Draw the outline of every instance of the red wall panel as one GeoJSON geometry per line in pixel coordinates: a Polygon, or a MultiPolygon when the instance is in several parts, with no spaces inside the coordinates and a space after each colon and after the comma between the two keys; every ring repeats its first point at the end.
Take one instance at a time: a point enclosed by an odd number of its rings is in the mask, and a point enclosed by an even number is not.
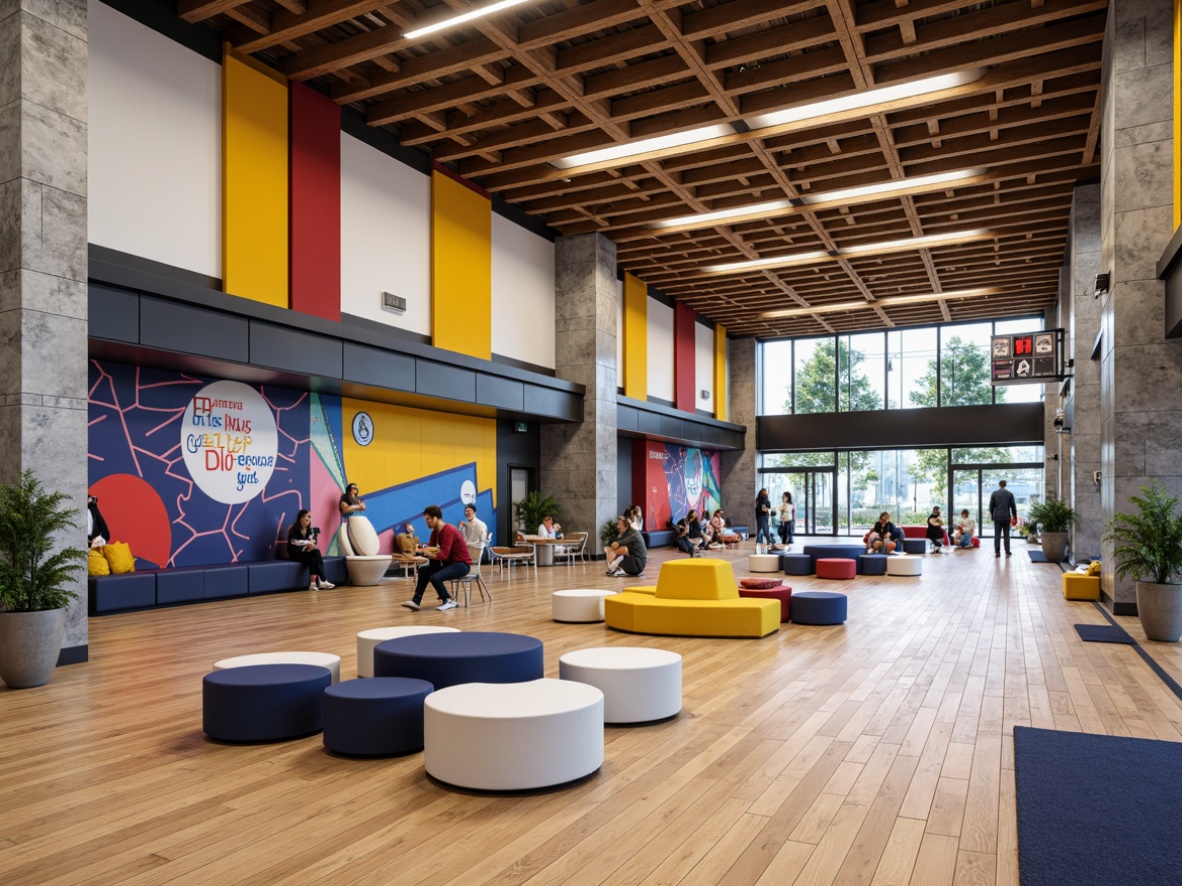
{"type": "Polygon", "coordinates": [[[674,323],[674,364],[675,408],[692,413],[696,410],[696,385],[695,362],[696,349],[695,332],[695,312],[691,307],[679,301],[675,304],[674,323]]]}
{"type": "Polygon", "coordinates": [[[340,240],[340,109],[337,104],[301,83],[292,83],[290,93],[290,304],[292,310],[333,320],[340,320],[341,245],[340,240]]]}

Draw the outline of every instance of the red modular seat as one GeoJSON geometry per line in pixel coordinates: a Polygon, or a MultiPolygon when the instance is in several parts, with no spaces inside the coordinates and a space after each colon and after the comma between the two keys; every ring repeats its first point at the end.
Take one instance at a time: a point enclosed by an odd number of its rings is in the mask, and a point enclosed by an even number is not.
{"type": "Polygon", "coordinates": [[[738,591],[740,598],[769,599],[774,599],[779,601],[781,605],[781,623],[786,623],[790,621],[791,612],[790,608],[792,591],[791,587],[780,584],[774,587],[764,588],[750,588],[741,586],[738,591]]]}
{"type": "Polygon", "coordinates": [[[823,558],[816,561],[816,574],[818,578],[835,579],[854,579],[856,575],[856,563],[853,559],[831,558],[823,558]]]}

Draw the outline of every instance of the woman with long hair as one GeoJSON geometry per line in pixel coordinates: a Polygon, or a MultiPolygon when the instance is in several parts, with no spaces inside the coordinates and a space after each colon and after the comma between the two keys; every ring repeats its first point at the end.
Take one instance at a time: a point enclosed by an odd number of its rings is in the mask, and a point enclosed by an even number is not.
{"type": "Polygon", "coordinates": [[[756,545],[758,550],[761,543],[768,545],[772,544],[770,525],[770,518],[771,508],[769,494],[767,488],[761,488],[755,502],[755,506],[757,526],[756,545]]]}
{"type": "Polygon", "coordinates": [[[319,531],[311,526],[312,521],[310,511],[302,509],[297,512],[296,520],[288,530],[288,557],[307,566],[310,572],[310,581],[309,590],[322,590],[331,589],[336,586],[326,580],[323,559],[317,547],[319,531]]]}
{"type": "Polygon", "coordinates": [[[782,495],[782,501],[778,512],[779,525],[778,529],[781,543],[785,545],[791,544],[794,540],[795,509],[790,491],[785,491],[782,495]]]}

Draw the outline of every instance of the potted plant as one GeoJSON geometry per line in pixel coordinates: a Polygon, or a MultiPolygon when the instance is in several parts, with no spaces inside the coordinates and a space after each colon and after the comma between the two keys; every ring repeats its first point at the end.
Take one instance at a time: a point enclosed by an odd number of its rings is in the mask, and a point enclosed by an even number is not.
{"type": "Polygon", "coordinates": [[[618,520],[614,518],[608,520],[602,525],[599,536],[602,545],[605,549],[619,538],[618,520]]]}
{"type": "Polygon", "coordinates": [[[522,529],[526,534],[533,534],[546,516],[557,517],[560,507],[551,496],[542,497],[538,492],[532,491],[523,499],[513,503],[517,519],[518,528],[522,529]]]}
{"type": "Polygon", "coordinates": [[[32,471],[24,471],[15,485],[0,485],[0,678],[9,688],[24,688],[42,685],[47,682],[59,658],[64,631],[65,606],[78,595],[68,586],[73,574],[82,569],[86,554],[78,548],[60,547],[55,537],[58,533],[78,528],[73,513],[62,504],[66,501],[65,493],[45,491],[32,471]]]}
{"type": "Polygon", "coordinates": [[[1078,515],[1065,501],[1050,496],[1043,502],[1032,504],[1028,514],[1028,522],[1039,526],[1039,535],[1043,552],[1048,562],[1056,564],[1062,562],[1065,556],[1069,539],[1068,531],[1078,515]]]}
{"type": "Polygon", "coordinates": [[[1135,514],[1118,513],[1108,524],[1105,539],[1114,543],[1115,574],[1120,578],[1134,579],[1139,618],[1148,639],[1175,643],[1182,634],[1182,587],[1178,584],[1182,573],[1182,516],[1178,511],[1178,497],[1168,495],[1163,484],[1155,478],[1150,485],[1139,487],[1143,495],[1130,496],[1129,501],[1136,506],[1135,514]]]}

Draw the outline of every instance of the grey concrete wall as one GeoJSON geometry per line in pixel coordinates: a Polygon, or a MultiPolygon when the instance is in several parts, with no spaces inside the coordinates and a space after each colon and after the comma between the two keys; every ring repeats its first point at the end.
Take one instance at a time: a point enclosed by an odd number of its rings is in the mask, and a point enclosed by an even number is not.
{"type": "Polygon", "coordinates": [[[599,234],[560,238],[556,243],[555,336],[557,376],[586,386],[583,423],[575,425],[544,425],[541,430],[541,460],[540,483],[542,495],[552,495],[561,506],[564,531],[589,531],[592,550],[599,550],[598,533],[603,523],[617,514],[617,367],[616,363],[617,315],[616,245],[599,234]]]}
{"type": "MultiPolygon", "coordinates": [[[[65,492],[82,523],[64,542],[85,548],[84,515],[87,475],[86,355],[87,351],[87,18],[85,0],[0,0],[0,445],[6,456],[0,463],[0,480],[11,483],[22,469],[33,469],[48,489],[65,492]]],[[[78,647],[87,644],[85,575],[73,585],[81,597],[68,609],[64,647],[78,647]]]]}
{"type": "Polygon", "coordinates": [[[1070,315],[1068,354],[1074,361],[1072,391],[1074,399],[1074,422],[1065,459],[1070,472],[1068,476],[1070,501],[1079,515],[1073,529],[1072,549],[1077,556],[1093,556],[1100,553],[1103,519],[1099,484],[1093,481],[1094,472],[1101,470],[1100,421],[1100,361],[1091,359],[1092,346],[1100,327],[1101,301],[1094,296],[1096,275],[1105,270],[1101,265],[1100,208],[1100,185],[1076,187],[1073,198],[1068,248],[1070,315]]]}
{"type": "MultiPolygon", "coordinates": [[[[1182,430],[1182,343],[1164,340],[1164,284],[1156,278],[1155,265],[1173,233],[1172,178],[1172,0],[1113,0],[1110,6],[1104,47],[1101,188],[1101,264],[1112,271],[1112,287],[1100,310],[1103,336],[1100,384],[1101,509],[1104,520],[1129,507],[1127,498],[1153,477],[1159,477],[1174,494],[1182,493],[1182,464],[1175,455],[1182,430]]],[[[1102,588],[1118,612],[1135,608],[1135,593],[1131,581],[1115,581],[1110,544],[1103,544],[1102,588]]]]}
{"type": "Polygon", "coordinates": [[[754,338],[732,339],[728,344],[729,384],[729,422],[746,426],[745,447],[742,451],[722,452],[720,485],[724,510],[735,523],[750,525],[753,538],[755,533],[754,518],[758,460],[755,426],[757,395],[756,363],[757,345],[754,338]]]}

